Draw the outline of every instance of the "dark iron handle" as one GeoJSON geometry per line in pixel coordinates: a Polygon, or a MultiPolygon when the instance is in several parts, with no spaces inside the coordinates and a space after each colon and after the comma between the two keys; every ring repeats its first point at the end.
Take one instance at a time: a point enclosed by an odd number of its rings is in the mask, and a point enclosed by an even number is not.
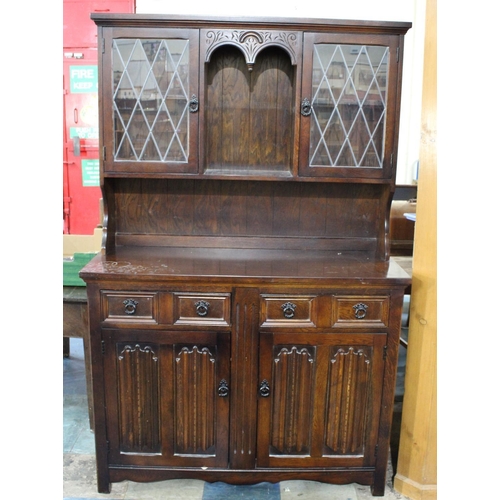
{"type": "Polygon", "coordinates": [[[208,313],[209,308],[210,304],[207,302],[202,300],[195,303],[196,308],[196,312],[198,316],[203,317],[207,315],[208,313]]]}
{"type": "Polygon", "coordinates": [[[195,94],[193,94],[190,101],[189,102],[189,110],[191,113],[195,113],[198,111],[199,107],[199,103],[198,99],[195,94]]]}
{"type": "Polygon", "coordinates": [[[312,110],[312,106],[308,98],[304,98],[301,104],[301,114],[306,117],[311,115],[312,110]]]}
{"type": "Polygon", "coordinates": [[[127,299],[123,301],[123,303],[125,307],[125,313],[128,315],[134,315],[136,312],[137,307],[138,303],[136,300],[132,299],[127,299]]]}
{"type": "Polygon", "coordinates": [[[359,303],[353,306],[354,312],[356,319],[362,319],[366,317],[368,307],[367,305],[362,303],[359,303]]]}
{"type": "Polygon", "coordinates": [[[289,302],[285,302],[281,307],[283,311],[284,315],[285,318],[289,319],[293,318],[295,314],[296,304],[289,302]]]}
{"type": "Polygon", "coordinates": [[[228,397],[229,393],[229,387],[227,381],[224,379],[222,379],[219,384],[218,389],[218,396],[221,397],[228,397]]]}
{"type": "Polygon", "coordinates": [[[265,379],[260,383],[259,388],[259,395],[262,397],[269,397],[270,393],[270,387],[268,381],[265,379]]]}

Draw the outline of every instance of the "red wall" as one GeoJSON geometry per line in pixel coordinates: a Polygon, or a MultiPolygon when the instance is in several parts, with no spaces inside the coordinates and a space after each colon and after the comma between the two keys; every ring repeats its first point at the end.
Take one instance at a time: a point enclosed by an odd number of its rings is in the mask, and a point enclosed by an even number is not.
{"type": "Polygon", "coordinates": [[[98,115],[97,80],[97,27],[90,18],[91,12],[112,12],[131,13],[135,12],[135,0],[63,0],[63,97],[64,101],[63,122],[63,206],[64,234],[93,234],[94,230],[99,224],[100,212],[99,207],[101,195],[99,184],[98,115]]]}

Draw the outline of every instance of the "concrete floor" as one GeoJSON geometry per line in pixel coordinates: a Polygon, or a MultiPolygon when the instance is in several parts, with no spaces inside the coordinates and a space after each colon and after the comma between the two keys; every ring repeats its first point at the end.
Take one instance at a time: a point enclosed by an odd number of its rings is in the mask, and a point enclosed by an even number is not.
{"type": "Polygon", "coordinates": [[[391,500],[407,499],[392,489],[392,465],[389,461],[387,488],[384,497],[372,497],[369,487],[356,484],[344,485],[332,485],[311,481],[287,481],[276,484],[262,483],[257,485],[241,486],[228,485],[224,483],[208,483],[198,480],[171,480],[145,484],[128,481],[113,483],[110,494],[98,494],[96,481],[94,437],[89,425],[83,352],[83,344],[81,339],[70,339],[70,357],[63,360],[64,370],[63,440],[63,500],[90,500],[104,498],[110,500],[231,500],[235,499],[270,500],[364,500],[376,498],[391,500]]]}

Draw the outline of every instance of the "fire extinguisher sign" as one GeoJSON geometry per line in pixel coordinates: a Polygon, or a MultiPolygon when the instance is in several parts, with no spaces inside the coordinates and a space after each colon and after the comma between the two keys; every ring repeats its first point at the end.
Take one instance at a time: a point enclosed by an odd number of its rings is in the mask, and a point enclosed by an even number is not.
{"type": "Polygon", "coordinates": [[[98,79],[97,74],[97,65],[90,65],[88,66],[70,66],[69,70],[70,72],[70,93],[93,93],[97,92],[98,79]]]}

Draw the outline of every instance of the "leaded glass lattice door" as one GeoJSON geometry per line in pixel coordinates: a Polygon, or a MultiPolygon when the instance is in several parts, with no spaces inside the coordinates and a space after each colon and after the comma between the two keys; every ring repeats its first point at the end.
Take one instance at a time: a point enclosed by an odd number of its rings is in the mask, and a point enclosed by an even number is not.
{"type": "Polygon", "coordinates": [[[199,112],[198,89],[198,34],[196,30],[159,30],[144,37],[137,30],[137,37],[131,37],[129,30],[126,37],[117,36],[117,29],[110,38],[107,57],[111,59],[112,74],[104,76],[112,79],[105,82],[111,94],[105,105],[110,107],[105,114],[110,120],[105,136],[106,155],[105,170],[124,172],[197,173],[198,117],[199,112]]]}
{"type": "Polygon", "coordinates": [[[308,68],[304,73],[301,113],[301,147],[300,158],[302,175],[383,178],[390,177],[392,164],[395,160],[395,139],[393,129],[388,126],[393,120],[397,96],[392,93],[398,77],[397,48],[392,46],[382,37],[373,36],[365,41],[360,37],[352,37],[352,44],[344,36],[341,43],[335,35],[316,35],[310,34],[305,37],[304,57],[308,68]]]}

